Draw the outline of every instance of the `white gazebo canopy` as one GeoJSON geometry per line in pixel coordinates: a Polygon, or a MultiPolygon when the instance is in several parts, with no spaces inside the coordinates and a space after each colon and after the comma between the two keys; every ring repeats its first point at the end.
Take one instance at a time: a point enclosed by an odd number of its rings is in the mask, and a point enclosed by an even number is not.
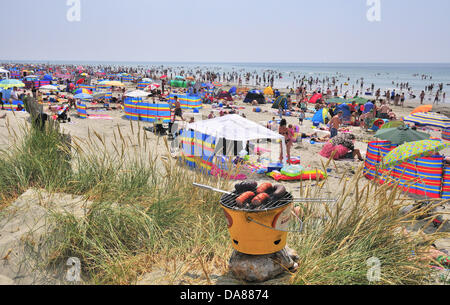
{"type": "Polygon", "coordinates": [[[283,136],[252,121],[246,119],[238,115],[234,114],[193,123],[187,125],[186,129],[196,131],[208,135],[216,137],[217,139],[221,138],[233,141],[242,141],[244,142],[262,139],[279,139],[284,140],[283,136]]]}
{"type": "Polygon", "coordinates": [[[10,73],[9,71],[2,68],[0,68],[0,79],[4,79],[5,78],[9,79],[10,77],[10,73]]]}
{"type": "MultiPolygon", "coordinates": [[[[193,123],[187,125],[185,129],[215,137],[217,142],[216,151],[224,150],[224,155],[234,151],[237,153],[246,146],[246,142],[261,140],[265,140],[269,139],[274,140],[281,140],[283,152],[286,152],[286,144],[284,136],[283,136],[252,121],[246,119],[238,115],[234,114],[193,123]],[[233,145],[229,142],[233,142],[236,144],[233,145]],[[223,143],[230,143],[229,146],[223,143]]],[[[286,162],[286,156],[283,161],[286,162]]]]}

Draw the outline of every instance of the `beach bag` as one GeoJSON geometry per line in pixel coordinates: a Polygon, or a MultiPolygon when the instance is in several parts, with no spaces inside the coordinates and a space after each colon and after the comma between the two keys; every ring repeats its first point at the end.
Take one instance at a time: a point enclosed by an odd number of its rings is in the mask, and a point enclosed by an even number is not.
{"type": "Polygon", "coordinates": [[[335,153],[333,157],[334,160],[337,160],[345,156],[349,151],[349,149],[342,145],[335,146],[331,143],[326,143],[319,154],[323,157],[329,159],[333,153],[334,151],[335,153]]]}

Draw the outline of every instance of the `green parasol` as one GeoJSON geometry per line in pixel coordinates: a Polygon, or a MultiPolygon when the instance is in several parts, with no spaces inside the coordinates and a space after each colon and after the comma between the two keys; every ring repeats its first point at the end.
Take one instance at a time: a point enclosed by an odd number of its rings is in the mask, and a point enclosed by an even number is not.
{"type": "Polygon", "coordinates": [[[358,98],[354,98],[350,100],[351,103],[355,102],[355,103],[360,105],[364,105],[369,102],[369,100],[361,97],[356,97],[358,98]]]}
{"type": "Polygon", "coordinates": [[[404,143],[417,141],[429,139],[430,135],[426,133],[420,132],[413,130],[407,126],[403,126],[395,128],[383,129],[378,130],[374,136],[383,140],[389,141],[393,144],[404,144],[404,143]]]}
{"type": "Polygon", "coordinates": [[[396,128],[401,126],[405,126],[405,123],[402,121],[391,121],[383,125],[380,129],[385,129],[396,128]]]}

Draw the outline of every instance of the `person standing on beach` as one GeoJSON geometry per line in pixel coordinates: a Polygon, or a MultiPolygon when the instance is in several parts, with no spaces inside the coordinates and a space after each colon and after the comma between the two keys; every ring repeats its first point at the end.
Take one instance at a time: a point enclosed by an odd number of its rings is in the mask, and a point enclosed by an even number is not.
{"type": "Polygon", "coordinates": [[[422,89],[422,91],[420,95],[420,102],[422,105],[425,97],[425,93],[422,89]]]}
{"type": "Polygon", "coordinates": [[[342,124],[342,120],[341,120],[343,113],[343,111],[339,111],[337,115],[332,118],[330,122],[330,130],[331,134],[330,138],[332,138],[338,135],[338,131],[341,124],[342,124]]]}
{"type": "Polygon", "coordinates": [[[182,111],[180,102],[178,101],[178,97],[176,96],[174,97],[175,103],[174,101],[175,107],[175,111],[174,116],[179,116],[184,122],[184,119],[182,115],[182,111]]]}
{"type": "Polygon", "coordinates": [[[439,91],[437,91],[436,94],[434,101],[433,105],[434,104],[438,104],[439,100],[439,91]]]}
{"type": "MultiPolygon", "coordinates": [[[[279,134],[285,137],[286,149],[288,164],[290,161],[290,154],[291,148],[293,145],[293,138],[294,136],[292,132],[288,127],[287,129],[287,122],[284,118],[280,121],[279,134]]],[[[284,154],[282,144],[281,142],[280,157],[280,162],[283,162],[284,159],[283,152],[284,154]]]]}

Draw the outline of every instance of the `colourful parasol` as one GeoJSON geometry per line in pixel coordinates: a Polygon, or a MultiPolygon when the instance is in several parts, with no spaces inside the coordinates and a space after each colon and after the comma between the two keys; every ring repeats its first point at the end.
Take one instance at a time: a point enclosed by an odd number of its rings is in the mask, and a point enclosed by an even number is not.
{"type": "Polygon", "coordinates": [[[84,88],[81,88],[76,90],[72,93],[76,94],[80,94],[83,93],[91,95],[93,94],[92,91],[89,90],[84,88]]]}
{"type": "Polygon", "coordinates": [[[427,112],[425,113],[415,113],[408,116],[403,119],[406,123],[407,122],[413,123],[418,125],[429,126],[446,129],[446,128],[450,128],[450,120],[447,116],[435,113],[427,112]]]}
{"type": "Polygon", "coordinates": [[[15,87],[19,88],[21,87],[25,87],[25,84],[22,82],[18,80],[12,79],[5,79],[7,80],[0,81],[0,87],[7,89],[15,87]]]}
{"type": "Polygon", "coordinates": [[[422,157],[431,156],[435,154],[439,151],[446,148],[450,147],[450,144],[447,144],[442,141],[434,140],[421,140],[423,141],[418,141],[406,143],[396,148],[388,153],[383,159],[383,168],[391,167],[402,164],[404,162],[422,157]]]}
{"type": "Polygon", "coordinates": [[[99,85],[103,85],[115,87],[123,87],[125,86],[122,82],[118,81],[103,81],[99,83],[99,85]]]}

